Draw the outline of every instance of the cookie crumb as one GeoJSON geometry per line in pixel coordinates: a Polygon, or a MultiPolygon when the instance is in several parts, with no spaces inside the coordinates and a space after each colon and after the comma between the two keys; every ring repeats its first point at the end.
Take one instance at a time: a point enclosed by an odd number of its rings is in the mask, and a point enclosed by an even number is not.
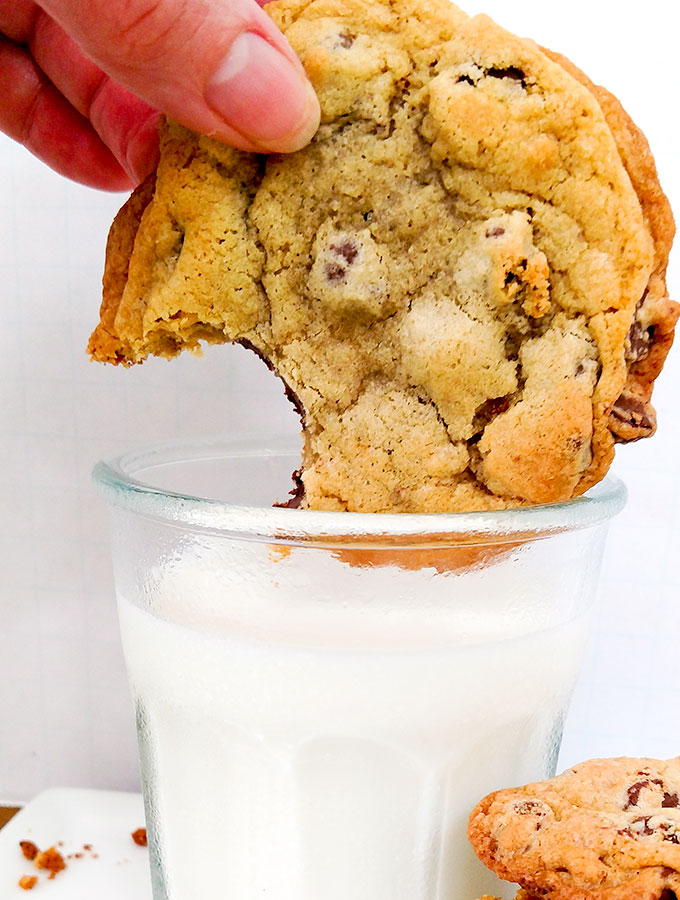
{"type": "Polygon", "coordinates": [[[147,847],[147,833],[146,828],[139,828],[131,834],[132,839],[136,845],[143,847],[147,847]]]}
{"type": "Polygon", "coordinates": [[[22,853],[25,859],[31,861],[35,859],[39,852],[38,848],[32,841],[24,840],[25,841],[20,841],[20,845],[22,853]]]}
{"type": "Polygon", "coordinates": [[[32,890],[36,884],[38,880],[36,876],[31,876],[23,875],[18,882],[18,886],[24,890],[32,890]]]}
{"type": "Polygon", "coordinates": [[[48,879],[53,879],[58,872],[66,869],[66,864],[61,853],[54,846],[46,850],[37,854],[34,860],[34,865],[39,869],[43,869],[49,871],[48,879]]]}

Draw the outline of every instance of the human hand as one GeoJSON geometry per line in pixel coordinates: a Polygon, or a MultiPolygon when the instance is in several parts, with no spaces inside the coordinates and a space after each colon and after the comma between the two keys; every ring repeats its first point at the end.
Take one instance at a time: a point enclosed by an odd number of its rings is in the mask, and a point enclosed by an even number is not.
{"type": "Polygon", "coordinates": [[[59,172],[86,185],[108,190],[129,190],[154,169],[158,152],[157,123],[160,110],[190,128],[210,135],[242,150],[257,152],[297,150],[311,140],[319,121],[318,101],[300,63],[284,37],[260,7],[266,0],[11,0],[0,0],[0,129],[59,172]]]}

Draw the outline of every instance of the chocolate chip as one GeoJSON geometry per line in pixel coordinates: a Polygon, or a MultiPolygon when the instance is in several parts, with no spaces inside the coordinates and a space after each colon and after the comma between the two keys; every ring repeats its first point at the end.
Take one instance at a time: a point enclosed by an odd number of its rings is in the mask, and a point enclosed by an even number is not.
{"type": "MultiPolygon", "coordinates": [[[[661,807],[672,808],[678,808],[678,794],[667,792],[663,781],[659,778],[646,777],[630,786],[627,791],[628,801],[624,809],[628,809],[632,806],[637,806],[639,801],[640,795],[643,789],[657,787],[664,789],[663,799],[661,803],[661,807]]],[[[639,771],[639,775],[646,775],[649,773],[639,771]]]]}
{"type": "Polygon", "coordinates": [[[511,66],[510,67],[498,68],[494,67],[487,69],[485,74],[490,77],[501,79],[509,79],[516,82],[520,82],[522,87],[526,89],[526,76],[524,72],[517,67],[511,66]]]}
{"type": "Polygon", "coordinates": [[[299,509],[302,504],[305,494],[305,488],[301,476],[301,471],[297,470],[292,473],[293,487],[289,494],[289,499],[284,503],[276,503],[273,505],[277,508],[299,509]]]}
{"type": "Polygon", "coordinates": [[[324,272],[327,279],[330,283],[337,283],[345,279],[346,273],[346,268],[337,263],[329,263],[325,265],[324,272]]]}
{"type": "Polygon", "coordinates": [[[624,810],[628,809],[633,806],[637,806],[641,791],[646,787],[650,787],[651,783],[648,778],[630,786],[627,791],[627,795],[628,799],[626,805],[624,806],[624,810]]]}
{"type": "Polygon", "coordinates": [[[510,397],[499,397],[490,399],[484,402],[477,410],[474,417],[473,426],[475,433],[482,432],[494,417],[508,410],[510,406],[510,397]]]}
{"type": "Polygon", "coordinates": [[[337,284],[344,281],[346,277],[348,267],[352,265],[359,255],[359,247],[350,239],[345,239],[340,242],[330,245],[329,249],[337,258],[337,262],[333,261],[327,262],[324,267],[324,273],[328,282],[332,284],[337,284]]]}
{"type": "Polygon", "coordinates": [[[347,49],[351,48],[355,41],[357,36],[349,32],[341,32],[337,37],[336,41],[335,46],[343,49],[347,49]]]}
{"type": "Polygon", "coordinates": [[[657,816],[645,816],[634,819],[628,827],[619,832],[628,837],[636,838],[642,836],[650,836],[655,835],[665,842],[676,844],[680,844],[680,832],[678,823],[672,820],[661,818],[657,816]]]}
{"type": "Polygon", "coordinates": [[[651,828],[649,824],[651,817],[649,816],[634,819],[628,829],[632,836],[639,835],[643,835],[648,836],[654,834],[654,829],[651,828]]]}
{"type": "Polygon", "coordinates": [[[680,844],[680,832],[678,823],[671,820],[659,820],[655,826],[656,833],[661,833],[663,841],[675,844],[680,844]]]}
{"type": "Polygon", "coordinates": [[[660,804],[661,808],[680,808],[680,798],[678,792],[673,790],[667,790],[665,785],[662,779],[647,777],[650,773],[643,771],[636,773],[643,776],[643,778],[629,787],[627,791],[628,801],[624,809],[627,809],[638,804],[641,792],[645,788],[650,788],[657,787],[663,789],[663,796],[660,804]]]}
{"type": "Polygon", "coordinates": [[[648,355],[653,337],[653,328],[645,328],[636,320],[632,324],[627,337],[626,352],[626,360],[629,362],[636,362],[648,355]]]}
{"type": "Polygon", "coordinates": [[[640,437],[653,433],[655,426],[655,420],[652,408],[642,399],[632,394],[624,392],[615,403],[610,415],[616,420],[641,432],[640,437]]]}
{"type": "Polygon", "coordinates": [[[505,229],[500,226],[495,226],[486,231],[486,237],[497,237],[501,236],[505,234],[505,229]]]}
{"type": "Polygon", "coordinates": [[[345,241],[339,244],[332,244],[329,249],[344,259],[350,266],[358,256],[359,251],[355,244],[350,241],[345,241]]]}
{"type": "Polygon", "coordinates": [[[648,289],[645,289],[644,293],[636,305],[634,318],[627,337],[626,346],[626,362],[635,362],[648,354],[653,339],[654,331],[653,327],[644,328],[639,320],[639,312],[644,305],[648,296],[648,289]]]}
{"type": "Polygon", "coordinates": [[[680,802],[679,798],[678,793],[671,793],[665,791],[663,799],[661,805],[662,808],[680,808],[680,802]]]}

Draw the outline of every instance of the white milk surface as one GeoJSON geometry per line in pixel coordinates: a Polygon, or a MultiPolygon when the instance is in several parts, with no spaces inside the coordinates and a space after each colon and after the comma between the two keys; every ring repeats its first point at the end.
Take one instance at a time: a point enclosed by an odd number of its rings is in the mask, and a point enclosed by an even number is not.
{"type": "Polygon", "coordinates": [[[517,560],[468,575],[401,571],[392,566],[356,570],[326,553],[320,563],[294,553],[279,562],[278,578],[261,589],[250,580],[240,595],[234,566],[220,594],[220,576],[187,554],[160,577],[153,614],[119,597],[120,622],[129,674],[137,707],[149,805],[152,851],[163,874],[157,896],[177,900],[472,900],[485,892],[499,893],[499,883],[478,863],[464,836],[471,807],[490,790],[543,777],[553,764],[563,716],[580,663],[588,617],[548,627],[539,603],[534,614],[520,617],[498,600],[517,560]],[[313,593],[315,564],[321,580],[349,599],[337,606],[313,593]],[[367,585],[376,600],[371,606],[351,585],[367,585]],[[491,616],[482,611],[484,593],[493,592],[491,616]],[[420,598],[428,614],[416,604],[403,601],[405,596],[420,598]],[[204,610],[222,611],[211,623],[204,610]]]}

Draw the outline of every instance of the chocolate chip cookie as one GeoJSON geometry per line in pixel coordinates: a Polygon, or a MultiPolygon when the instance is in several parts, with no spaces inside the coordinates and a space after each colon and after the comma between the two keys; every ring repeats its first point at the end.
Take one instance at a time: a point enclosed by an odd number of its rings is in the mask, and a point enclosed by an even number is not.
{"type": "Polygon", "coordinates": [[[626,758],[588,761],[548,781],[492,793],[479,804],[470,817],[469,838],[480,859],[501,878],[521,884],[527,898],[543,897],[555,900],[632,900],[680,897],[680,757],[667,761],[626,758]]]}
{"type": "Polygon", "coordinates": [[[265,7],[297,51],[320,98],[322,123],[312,143],[295,155],[263,157],[239,152],[166,121],[157,174],[137,191],[114,223],[109,241],[101,321],[88,347],[96,360],[128,364],[199,348],[201,342],[239,342],[257,352],[284,382],[303,419],[304,448],[297,502],[314,509],[403,512],[490,509],[567,500],[601,480],[611,463],[615,441],[633,441],[656,430],[650,392],[670,346],[679,308],[667,299],[665,272],[674,226],[646,141],[610,94],[594,86],[568,61],[508,33],[483,16],[470,18],[446,0],[279,0],[265,7]]]}

